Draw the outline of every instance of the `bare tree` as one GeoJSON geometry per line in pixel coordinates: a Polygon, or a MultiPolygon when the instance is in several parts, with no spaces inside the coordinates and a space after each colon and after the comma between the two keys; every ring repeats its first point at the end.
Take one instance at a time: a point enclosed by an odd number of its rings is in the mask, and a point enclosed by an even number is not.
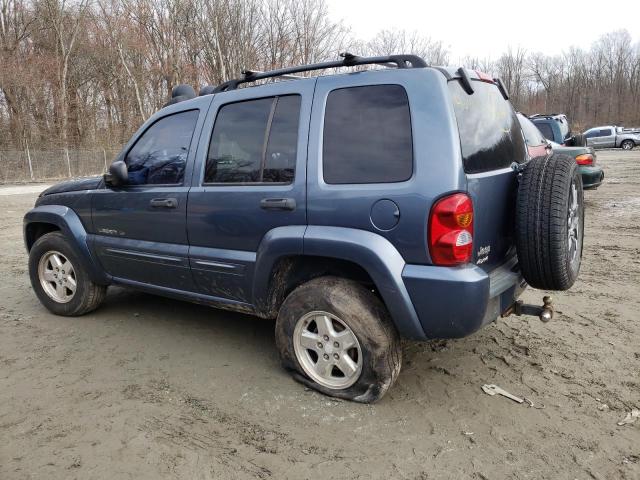
{"type": "MultiPolygon", "coordinates": [[[[94,0],[21,0],[0,0],[0,149],[25,145],[65,147],[71,145],[109,148],[122,144],[141,123],[166,102],[174,85],[187,82],[197,88],[207,84],[217,84],[239,75],[243,69],[270,69],[337,58],[338,52],[347,50],[362,55],[413,53],[421,56],[431,65],[449,64],[449,53],[442,42],[416,32],[383,30],[367,42],[353,37],[346,26],[329,18],[325,0],[94,0]]],[[[614,123],[640,126],[640,45],[624,30],[603,35],[589,50],[570,48],[560,55],[551,56],[509,48],[497,59],[465,58],[455,63],[503,77],[516,107],[527,112],[565,112],[579,129],[597,124],[614,123]]]]}
{"type": "Polygon", "coordinates": [[[445,65],[448,61],[449,54],[447,50],[440,41],[434,41],[429,37],[420,35],[416,32],[382,30],[366,45],[367,53],[379,55],[388,55],[402,53],[410,53],[423,57],[427,63],[434,65],[445,65]]]}
{"type": "Polygon", "coordinates": [[[507,52],[502,55],[498,60],[495,67],[497,74],[503,81],[507,89],[510,93],[512,103],[519,109],[523,107],[522,101],[526,87],[526,83],[528,79],[525,65],[526,51],[518,47],[514,52],[511,47],[508,47],[507,52]]]}
{"type": "Polygon", "coordinates": [[[73,54],[80,28],[85,18],[89,5],[89,0],[82,0],[74,7],[67,4],[65,0],[42,0],[41,6],[42,26],[53,30],[56,56],[58,84],[59,92],[57,102],[57,108],[60,127],[60,133],[63,145],[67,145],[68,99],[67,91],[70,60],[73,54]]]}

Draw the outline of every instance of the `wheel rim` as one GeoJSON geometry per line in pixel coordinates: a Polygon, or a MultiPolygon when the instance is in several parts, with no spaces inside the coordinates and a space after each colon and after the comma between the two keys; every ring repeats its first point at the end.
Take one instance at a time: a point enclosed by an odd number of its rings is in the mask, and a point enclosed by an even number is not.
{"type": "Polygon", "coordinates": [[[40,259],[38,267],[38,276],[42,287],[46,294],[53,300],[59,303],[67,303],[74,297],[77,287],[77,280],[74,267],[68,259],[58,251],[47,251],[40,259]]]}
{"type": "Polygon", "coordinates": [[[570,262],[573,266],[579,257],[581,245],[580,244],[581,225],[580,218],[580,207],[578,199],[578,190],[574,179],[571,185],[571,190],[569,200],[569,205],[567,218],[568,232],[568,246],[570,262]]]}
{"type": "Polygon", "coordinates": [[[631,148],[631,144],[628,142],[624,142],[622,146],[622,148],[626,150],[630,150],[631,148]]]}
{"type": "Polygon", "coordinates": [[[294,330],[293,340],[296,357],[304,372],[313,380],[319,384],[330,389],[344,389],[354,384],[360,376],[363,362],[361,348],[355,334],[344,322],[334,315],[320,311],[315,311],[307,314],[299,319],[294,330]]]}

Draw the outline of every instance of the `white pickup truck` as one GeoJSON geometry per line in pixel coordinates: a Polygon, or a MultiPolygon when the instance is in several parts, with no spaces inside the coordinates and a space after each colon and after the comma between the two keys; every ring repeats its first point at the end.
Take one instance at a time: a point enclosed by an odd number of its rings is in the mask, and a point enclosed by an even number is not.
{"type": "Polygon", "coordinates": [[[636,146],[640,146],[640,129],[632,129],[615,126],[602,126],[591,128],[583,133],[587,141],[587,145],[596,148],[621,148],[625,150],[631,150],[636,146]]]}

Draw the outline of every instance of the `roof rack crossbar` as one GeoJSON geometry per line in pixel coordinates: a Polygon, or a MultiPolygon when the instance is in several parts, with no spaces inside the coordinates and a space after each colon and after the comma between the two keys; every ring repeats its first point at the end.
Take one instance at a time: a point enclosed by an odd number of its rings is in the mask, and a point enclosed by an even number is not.
{"type": "Polygon", "coordinates": [[[424,68],[428,66],[426,62],[419,56],[407,54],[369,57],[361,57],[348,53],[341,53],[342,60],[330,61],[312,64],[289,67],[264,72],[260,72],[245,70],[242,77],[230,80],[219,85],[214,89],[212,93],[218,93],[236,89],[240,84],[252,82],[263,79],[275,77],[287,77],[291,78],[292,74],[310,71],[320,70],[332,68],[349,67],[363,65],[394,65],[398,68],[424,68]]]}
{"type": "MultiPolygon", "coordinates": [[[[253,70],[244,70],[241,72],[244,77],[249,76],[267,73],[268,72],[253,70]]],[[[286,74],[285,74],[280,76],[281,78],[286,79],[302,79],[306,77],[303,77],[298,75],[286,74]]]]}

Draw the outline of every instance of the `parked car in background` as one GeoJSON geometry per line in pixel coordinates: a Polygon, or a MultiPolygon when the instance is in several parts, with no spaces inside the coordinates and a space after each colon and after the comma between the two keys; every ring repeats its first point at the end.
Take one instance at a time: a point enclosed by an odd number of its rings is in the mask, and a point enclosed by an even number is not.
{"type": "Polygon", "coordinates": [[[537,114],[529,116],[529,118],[547,139],[561,145],[574,146],[582,146],[586,145],[586,141],[583,135],[579,133],[575,134],[572,133],[569,122],[565,114],[537,114]]]}
{"type": "Polygon", "coordinates": [[[597,189],[602,183],[604,179],[604,172],[601,166],[596,164],[596,154],[593,147],[585,146],[563,146],[551,141],[550,144],[554,153],[567,155],[572,157],[576,160],[582,177],[583,185],[583,189],[597,189]]]}
{"type": "Polygon", "coordinates": [[[523,115],[518,112],[517,116],[523,131],[529,155],[533,158],[550,154],[565,155],[572,157],[578,165],[582,180],[584,189],[595,189],[602,184],[604,177],[604,173],[602,168],[596,164],[596,155],[595,151],[592,147],[584,146],[564,146],[546,139],[535,125],[523,115]]]}
{"type": "Polygon", "coordinates": [[[591,128],[583,133],[587,141],[587,145],[597,148],[621,148],[625,150],[631,150],[636,146],[640,145],[640,129],[627,129],[617,126],[602,126],[591,128]]]}

